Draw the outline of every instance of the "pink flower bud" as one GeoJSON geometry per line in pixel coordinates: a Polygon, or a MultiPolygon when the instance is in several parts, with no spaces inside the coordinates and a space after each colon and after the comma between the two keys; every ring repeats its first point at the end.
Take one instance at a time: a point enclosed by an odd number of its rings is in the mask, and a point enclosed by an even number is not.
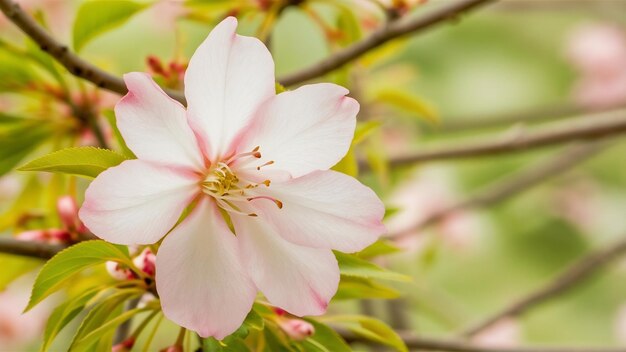
{"type": "Polygon", "coordinates": [[[155,267],[156,257],[149,248],[145,248],[139,255],[133,259],[133,262],[137,268],[141,270],[145,273],[150,276],[155,276],[155,267]]]}
{"type": "Polygon", "coordinates": [[[65,244],[70,242],[71,236],[69,232],[65,230],[61,229],[40,229],[36,230],[32,230],[19,233],[16,237],[16,239],[26,241],[30,241],[43,242],[53,244],[65,244]]]}
{"type": "Polygon", "coordinates": [[[122,342],[113,346],[112,348],[112,352],[130,352],[132,349],[135,343],[135,339],[134,337],[130,337],[122,342]]]}
{"type": "Polygon", "coordinates": [[[182,346],[178,345],[174,345],[167,347],[161,350],[160,352],[183,352],[183,350],[182,346]]]}
{"type": "Polygon", "coordinates": [[[80,220],[78,216],[78,208],[77,204],[75,200],[72,196],[67,195],[60,197],[57,201],[57,211],[64,227],[65,228],[71,231],[76,231],[82,233],[86,232],[86,228],[80,220]]]}
{"type": "Polygon", "coordinates": [[[287,318],[285,319],[280,319],[278,323],[280,327],[288,336],[297,341],[303,340],[313,335],[315,332],[313,325],[303,320],[299,319],[291,319],[287,318]]]}
{"type": "Polygon", "coordinates": [[[119,263],[112,261],[107,261],[105,264],[107,272],[115,279],[120,281],[134,278],[133,272],[128,269],[122,267],[119,263]]]}

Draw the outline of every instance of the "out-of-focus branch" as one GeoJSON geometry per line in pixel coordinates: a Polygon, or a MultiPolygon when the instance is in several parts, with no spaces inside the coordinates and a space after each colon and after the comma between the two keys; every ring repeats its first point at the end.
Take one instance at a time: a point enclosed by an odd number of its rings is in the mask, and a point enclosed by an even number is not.
{"type": "Polygon", "coordinates": [[[311,66],[279,78],[278,81],[285,86],[289,86],[318,77],[337,69],[358,58],[368,52],[391,40],[411,33],[415,33],[429,29],[439,24],[459,19],[461,15],[495,0],[460,0],[448,4],[424,16],[415,18],[409,18],[393,21],[373,33],[366,38],[339,51],[311,66]]]}
{"type": "Polygon", "coordinates": [[[466,199],[443,208],[405,231],[389,234],[388,236],[395,239],[409,236],[437,223],[456,212],[476,208],[486,207],[510,198],[547,180],[551,177],[567,171],[595,155],[606,147],[607,142],[599,141],[591,143],[573,145],[564,151],[557,152],[557,155],[505,178],[477,192],[466,199]]]}
{"type": "Polygon", "coordinates": [[[594,109],[585,108],[571,104],[563,105],[557,105],[539,108],[530,109],[523,111],[484,117],[456,119],[451,119],[442,121],[441,126],[433,129],[436,133],[459,132],[467,132],[477,130],[504,127],[510,127],[519,124],[523,124],[545,122],[586,114],[599,113],[618,109],[626,106],[626,102],[612,106],[594,109]]]}
{"type": "MultiPolygon", "coordinates": [[[[594,140],[626,133],[626,111],[622,110],[588,115],[572,120],[532,130],[509,131],[500,135],[487,137],[480,140],[458,141],[450,146],[433,147],[403,156],[392,157],[389,162],[391,166],[403,166],[428,161],[457,159],[496,155],[523,151],[561,144],[579,140],[594,140]]],[[[361,162],[362,169],[367,169],[367,163],[361,162]]]]}
{"type": "MultiPolygon", "coordinates": [[[[39,45],[40,48],[47,53],[74,75],[91,82],[97,86],[123,95],[127,93],[127,89],[123,79],[101,69],[86,61],[70,51],[68,47],[58,42],[40,25],[30,16],[16,3],[12,0],[0,0],[0,10],[5,14],[7,18],[17,26],[28,36],[39,45]]],[[[167,94],[185,105],[185,97],[179,92],[170,90],[166,90],[167,94]]]]}
{"type": "Polygon", "coordinates": [[[463,331],[462,336],[467,337],[473,336],[483,331],[504,318],[517,316],[567,291],[590,277],[597,272],[603,267],[617,258],[626,254],[626,237],[605,248],[592,253],[575,263],[547,284],[514,302],[503,309],[473,326],[463,331]]]}
{"type": "MultiPolygon", "coordinates": [[[[429,351],[466,352],[625,352],[624,348],[600,348],[588,347],[584,348],[578,347],[515,347],[511,348],[493,347],[485,347],[461,341],[420,337],[408,332],[399,332],[405,342],[408,348],[412,350],[429,351]]],[[[343,329],[336,329],[339,334],[349,343],[361,343],[371,345],[375,343],[343,329]]]]}
{"type": "Polygon", "coordinates": [[[35,258],[48,259],[52,257],[57,253],[66,247],[62,245],[54,245],[40,242],[28,241],[24,241],[6,237],[0,237],[0,253],[6,253],[15,255],[31,257],[35,258]]]}

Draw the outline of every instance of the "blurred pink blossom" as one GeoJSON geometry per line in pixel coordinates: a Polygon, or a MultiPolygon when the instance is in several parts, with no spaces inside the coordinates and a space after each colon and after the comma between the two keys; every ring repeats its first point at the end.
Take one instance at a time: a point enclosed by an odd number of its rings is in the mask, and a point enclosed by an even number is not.
{"type": "Polygon", "coordinates": [[[281,329],[291,338],[297,341],[301,341],[313,335],[315,332],[313,325],[308,322],[301,319],[294,318],[294,319],[291,318],[279,317],[278,324],[281,329]]]}
{"type": "MultiPolygon", "coordinates": [[[[395,233],[402,234],[399,244],[411,250],[417,250],[423,246],[424,237],[419,232],[415,232],[413,228],[434,214],[440,211],[456,201],[459,196],[453,191],[454,187],[449,175],[444,170],[436,169],[420,169],[418,173],[403,184],[399,186],[390,199],[389,204],[400,209],[397,213],[392,216],[386,223],[389,233],[395,233]]],[[[484,230],[479,218],[474,213],[462,211],[449,215],[437,224],[435,230],[440,233],[446,243],[460,249],[468,248],[476,242],[478,236],[484,230]]]]}
{"type": "Polygon", "coordinates": [[[622,304],[618,309],[616,313],[614,325],[614,333],[617,341],[621,344],[626,345],[626,304],[622,304]]]}
{"type": "Polygon", "coordinates": [[[499,348],[511,348],[519,345],[521,338],[521,330],[519,325],[515,319],[507,318],[499,321],[489,328],[474,336],[472,340],[475,344],[486,347],[499,348]]]}
{"type": "Polygon", "coordinates": [[[586,24],[575,29],[570,37],[567,48],[568,58],[580,73],[580,79],[575,89],[575,98],[577,102],[586,107],[593,108],[609,107],[626,102],[626,35],[623,29],[609,24],[586,24]]]}
{"type": "Polygon", "coordinates": [[[35,342],[40,338],[48,315],[50,311],[50,305],[45,303],[39,305],[27,313],[21,314],[27,303],[30,295],[29,284],[23,282],[25,278],[11,284],[6,290],[0,293],[0,350],[5,351],[22,351],[35,342]]]}

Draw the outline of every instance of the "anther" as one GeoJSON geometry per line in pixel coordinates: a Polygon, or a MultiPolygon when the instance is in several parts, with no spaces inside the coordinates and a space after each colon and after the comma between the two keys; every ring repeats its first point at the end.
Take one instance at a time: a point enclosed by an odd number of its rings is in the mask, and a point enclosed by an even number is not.
{"type": "Polygon", "coordinates": [[[274,161],[269,161],[257,167],[257,170],[260,170],[262,167],[267,166],[275,163],[274,162],[274,161]]]}

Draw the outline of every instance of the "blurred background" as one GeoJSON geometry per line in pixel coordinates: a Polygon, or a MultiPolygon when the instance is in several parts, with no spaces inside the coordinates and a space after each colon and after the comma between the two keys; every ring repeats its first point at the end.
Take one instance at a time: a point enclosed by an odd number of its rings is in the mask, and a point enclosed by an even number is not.
{"type": "MultiPolygon", "coordinates": [[[[582,158],[568,145],[459,160],[437,160],[396,167],[390,159],[437,146],[463,146],[469,141],[503,138],[554,123],[567,123],[567,119],[593,119],[598,112],[626,107],[626,0],[502,0],[417,35],[394,40],[345,67],[319,79],[344,84],[361,103],[358,137],[350,154],[337,168],[357,176],[376,190],[388,207],[387,227],[400,251],[377,259],[379,264],[415,278],[411,283],[392,284],[401,297],[392,304],[383,299],[334,301],[330,312],[350,311],[376,315],[399,328],[430,336],[450,336],[552,281],[555,276],[584,255],[626,237],[626,144],[623,137],[613,138],[582,158]],[[569,158],[568,165],[541,176],[539,182],[493,201],[465,206],[430,221],[431,217],[500,183],[515,180],[521,172],[569,158]]],[[[368,35],[392,16],[421,16],[452,0],[409,1],[323,0],[297,2],[272,15],[273,1],[163,1],[156,2],[124,24],[88,41],[80,50],[80,56],[111,72],[147,71],[169,88],[180,88],[186,61],[217,21],[230,14],[240,17],[240,34],[260,36],[273,52],[278,77],[310,65],[368,35]]],[[[4,18],[0,18],[0,113],[27,117],[31,121],[17,138],[8,132],[16,128],[3,120],[1,125],[0,232],[15,236],[54,216],[54,201],[66,191],[53,177],[15,172],[13,168],[39,155],[70,145],[91,145],[97,140],[68,106],[57,99],[48,78],[10,49],[14,46],[24,47],[24,36],[4,18]]],[[[476,343],[497,347],[524,345],[626,345],[626,257],[616,261],[576,287],[514,317],[501,320],[472,338],[476,343]]],[[[20,310],[26,302],[37,261],[1,255],[0,262],[7,271],[26,273],[18,280],[0,279],[0,350],[15,351],[35,349],[49,310],[44,306],[21,317],[20,310]]],[[[73,24],[82,1],[26,0],[18,2],[46,23],[55,38],[70,44],[73,24]]],[[[118,97],[63,74],[76,105],[88,100],[106,139],[113,133],[106,122],[118,97]]]]}

